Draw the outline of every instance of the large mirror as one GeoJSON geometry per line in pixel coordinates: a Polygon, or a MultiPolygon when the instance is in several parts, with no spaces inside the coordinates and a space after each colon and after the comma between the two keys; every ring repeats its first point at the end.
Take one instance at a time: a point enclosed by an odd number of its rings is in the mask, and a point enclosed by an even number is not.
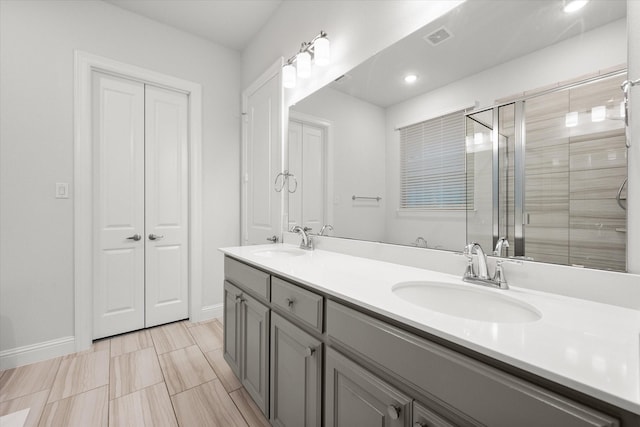
{"type": "MultiPolygon", "coordinates": [[[[614,88],[627,65],[626,0],[592,0],[581,10],[571,14],[563,11],[564,0],[470,0],[376,55],[290,108],[288,147],[289,169],[298,179],[298,191],[289,195],[289,226],[300,224],[319,232],[324,224],[332,224],[324,233],[332,236],[458,251],[470,240],[479,240],[490,253],[499,237],[512,238],[511,246],[502,255],[624,271],[626,211],[613,206],[622,175],[626,176],[626,151],[617,145],[624,140],[614,136],[616,146],[608,150],[612,138],[594,136],[591,143],[567,144],[560,149],[553,128],[562,120],[561,132],[567,133],[565,120],[575,111],[583,119],[596,107],[605,106],[605,120],[618,119],[614,127],[620,132],[622,122],[614,107],[622,94],[614,88]],[[513,166],[526,157],[516,158],[513,142],[517,133],[530,160],[543,155],[549,163],[589,161],[589,157],[616,156],[614,173],[599,173],[596,168],[572,177],[574,183],[581,179],[579,194],[589,193],[589,183],[608,178],[608,187],[597,186],[607,206],[600,208],[568,193],[556,193],[548,205],[536,205],[538,210],[559,204],[574,205],[579,215],[564,215],[566,233],[582,233],[581,250],[595,245],[605,227],[616,253],[615,260],[589,263],[589,253],[573,259],[566,251],[554,256],[555,245],[545,254],[533,251],[534,244],[557,231],[548,227],[530,241],[529,252],[514,249],[522,247],[522,227],[517,234],[514,199],[525,195],[509,192],[517,185],[526,188],[527,172],[517,183],[513,166]],[[538,126],[536,137],[542,140],[526,151],[521,120],[528,107],[531,130],[538,126]],[[577,89],[587,82],[595,82],[598,98],[577,89]],[[607,79],[612,99],[601,99],[600,79],[607,79]],[[557,151],[578,149],[580,156],[559,158],[557,151]],[[501,217],[499,225],[496,218],[508,211],[511,221],[501,217]],[[503,151],[493,152],[493,139],[503,151]],[[505,121],[497,122],[498,107],[505,121]],[[561,113],[557,98],[563,97],[561,113]],[[585,105],[572,109],[572,102],[585,105]],[[483,144],[490,144],[482,156],[483,144]],[[499,194],[502,205],[495,206],[499,194]],[[527,108],[523,104],[534,97],[527,108]]],[[[523,223],[545,217],[525,214],[535,205],[525,199],[517,211],[523,223]]],[[[558,182],[550,179],[537,181],[529,196],[546,192],[545,185],[558,182]]],[[[531,163],[532,176],[545,170],[543,163],[531,163]]]]}

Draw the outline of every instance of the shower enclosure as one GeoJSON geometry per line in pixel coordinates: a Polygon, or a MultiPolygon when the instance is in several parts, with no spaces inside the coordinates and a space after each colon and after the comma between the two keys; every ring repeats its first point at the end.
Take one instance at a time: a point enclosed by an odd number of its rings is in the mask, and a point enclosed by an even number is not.
{"type": "Polygon", "coordinates": [[[494,248],[499,238],[505,237],[510,244],[505,255],[539,261],[621,271],[626,270],[626,220],[624,183],[627,176],[627,151],[625,143],[623,96],[620,86],[626,77],[626,72],[617,72],[545,91],[540,91],[485,110],[469,113],[466,117],[467,177],[467,237],[469,241],[476,241],[486,248],[494,248]]]}

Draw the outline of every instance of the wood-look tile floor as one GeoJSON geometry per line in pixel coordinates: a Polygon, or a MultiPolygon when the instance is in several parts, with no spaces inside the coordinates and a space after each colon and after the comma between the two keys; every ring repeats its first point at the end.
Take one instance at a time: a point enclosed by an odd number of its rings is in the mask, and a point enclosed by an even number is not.
{"type": "Polygon", "coordinates": [[[217,319],[198,323],[182,321],[94,342],[90,350],[0,372],[0,423],[4,427],[13,419],[26,420],[17,424],[27,427],[36,426],[92,426],[195,426],[269,426],[268,422],[223,359],[223,327],[217,319]]]}

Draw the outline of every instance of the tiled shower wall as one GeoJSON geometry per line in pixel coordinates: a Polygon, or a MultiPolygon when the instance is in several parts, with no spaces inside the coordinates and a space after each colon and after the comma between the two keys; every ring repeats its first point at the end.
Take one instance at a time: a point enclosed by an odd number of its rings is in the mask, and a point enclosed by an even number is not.
{"type": "Polygon", "coordinates": [[[526,147],[525,210],[529,215],[529,224],[525,225],[525,255],[540,261],[616,270],[625,270],[626,248],[626,212],[616,203],[616,194],[627,174],[627,167],[624,128],[620,108],[622,97],[620,86],[626,75],[603,79],[569,89],[532,98],[525,102],[526,132],[526,147]],[[592,121],[592,109],[597,106],[606,106],[606,119],[597,122],[592,121]],[[567,127],[566,116],[569,112],[578,112],[578,122],[576,126],[567,127]]]}

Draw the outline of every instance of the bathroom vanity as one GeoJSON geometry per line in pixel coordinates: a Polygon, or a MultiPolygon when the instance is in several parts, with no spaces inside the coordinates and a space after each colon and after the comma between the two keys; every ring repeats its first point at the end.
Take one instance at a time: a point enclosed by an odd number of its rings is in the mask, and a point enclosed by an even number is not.
{"type": "Polygon", "coordinates": [[[224,357],[261,410],[275,426],[477,426],[634,426],[640,424],[638,311],[513,287],[509,290],[476,289],[478,285],[464,284],[458,276],[320,250],[303,251],[294,246],[278,244],[221,249],[225,253],[224,316],[224,357]],[[445,294],[442,307],[422,305],[420,292],[406,294],[407,287],[422,290],[424,285],[456,290],[457,294],[445,294]],[[463,305],[468,292],[488,309],[482,307],[455,314],[456,304],[447,307],[447,297],[458,298],[463,305]],[[505,301],[514,307],[497,307],[505,301]]]}

